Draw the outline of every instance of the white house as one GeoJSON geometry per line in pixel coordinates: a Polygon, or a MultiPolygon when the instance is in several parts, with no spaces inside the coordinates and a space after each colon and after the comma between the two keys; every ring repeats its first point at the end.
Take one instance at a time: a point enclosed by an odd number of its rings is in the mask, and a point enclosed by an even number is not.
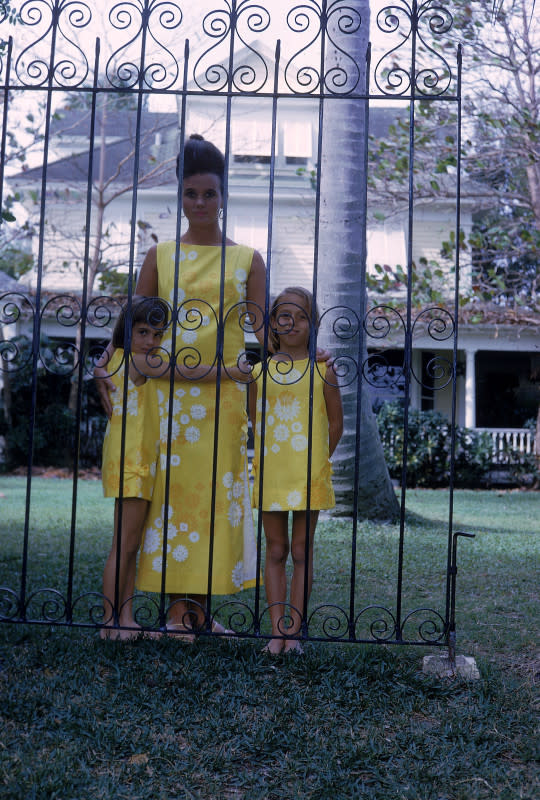
{"type": "MultiPolygon", "coordinates": [[[[225,98],[187,95],[184,134],[201,133],[224,149],[229,129],[229,167],[226,223],[228,236],[260,249],[270,268],[272,293],[290,284],[311,285],[314,260],[316,194],[309,178],[317,163],[318,100],[309,96],[282,97],[276,105],[274,146],[275,168],[272,188],[270,170],[272,150],[272,98],[264,97],[234,96],[228,113],[225,98]]],[[[136,196],[131,189],[134,182],[135,109],[109,110],[102,129],[98,125],[94,154],[93,179],[115,177],[106,191],[111,199],[105,210],[106,243],[103,258],[116,268],[126,271],[132,262],[135,273],[150,242],[174,237],[177,223],[177,185],[174,160],[180,140],[179,115],[144,111],[140,139],[140,161],[136,196]]],[[[457,349],[457,423],[465,426],[491,429],[504,435],[521,430],[526,420],[536,416],[539,403],[540,350],[539,345],[539,320],[534,314],[520,320],[500,309],[487,316],[485,324],[472,322],[466,308],[459,311],[460,322],[457,349]]],[[[57,158],[48,164],[42,289],[48,293],[81,293],[88,192],[88,148],[83,146],[88,137],[89,115],[83,114],[54,124],[51,143],[57,158]],[[70,131],[66,145],[61,134],[63,126],[70,131]]],[[[452,385],[448,370],[452,362],[454,342],[452,292],[453,278],[448,274],[448,310],[425,311],[413,317],[411,402],[414,407],[451,413],[452,385]]],[[[368,316],[368,350],[375,358],[374,399],[390,399],[403,393],[404,326],[395,312],[388,311],[390,330],[385,339],[372,335],[368,316]]],[[[455,226],[455,203],[439,201],[414,208],[413,260],[438,258],[441,243],[455,226]]],[[[368,270],[376,263],[406,263],[408,216],[395,214],[390,222],[368,229],[368,270]]],[[[24,192],[29,213],[39,217],[41,167],[15,176],[13,184],[24,192]]],[[[382,131],[399,108],[372,108],[370,132],[382,131]]],[[[461,226],[467,234],[472,225],[475,207],[465,199],[461,205],[461,226]]],[[[43,319],[47,333],[66,337],[74,333],[50,319],[43,319]]],[[[37,273],[26,275],[21,288],[30,293],[35,292],[37,273]]],[[[95,232],[97,211],[95,188],[91,210],[91,226],[95,232]]],[[[86,336],[103,338],[103,328],[89,326],[86,336]]],[[[520,433],[520,447],[532,447],[532,438],[520,433]]],[[[386,298],[376,295],[370,298],[371,306],[386,304],[386,298]]],[[[463,270],[461,286],[470,286],[470,270],[463,270]]]]}

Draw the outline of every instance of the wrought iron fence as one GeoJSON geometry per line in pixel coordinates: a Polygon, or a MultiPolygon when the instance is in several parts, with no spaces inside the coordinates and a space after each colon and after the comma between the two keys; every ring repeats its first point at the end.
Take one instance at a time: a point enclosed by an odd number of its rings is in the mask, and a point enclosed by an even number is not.
{"type": "MultiPolygon", "coordinates": [[[[248,0],[193,4],[152,0],[110,3],[101,15],[89,3],[58,0],[28,0],[13,19],[3,10],[0,70],[3,99],[1,180],[4,246],[19,215],[19,231],[34,248],[34,266],[24,284],[0,297],[5,414],[23,419],[27,492],[20,511],[24,526],[16,570],[2,569],[1,621],[95,626],[119,622],[119,567],[115,574],[115,596],[104,599],[100,590],[80,592],[76,575],[77,515],[85,494],[80,469],[100,451],[103,420],[91,391],[95,368],[124,301],[131,313],[143,252],[168,229],[172,283],[167,289],[167,333],[161,349],[164,367],[175,363],[190,376],[178,387],[173,377],[147,379],[154,397],[152,414],[144,419],[159,445],[153,467],[154,497],[142,546],[147,594],[136,594],[136,621],[150,631],[163,630],[179,595],[196,596],[184,622],[203,612],[202,633],[211,634],[218,615],[238,637],[268,637],[270,611],[262,587],[263,514],[260,506],[254,538],[247,478],[246,382],[227,379],[234,367],[247,368],[229,334],[251,362],[267,365],[273,326],[270,294],[283,288],[294,263],[302,261],[304,280],[321,307],[320,322],[311,309],[309,357],[300,371],[290,358],[279,362],[277,382],[292,384],[287,406],[281,401],[279,423],[263,412],[260,427],[258,490],[264,497],[264,463],[285,439],[306,455],[306,508],[315,509],[314,436],[320,423],[314,393],[332,381],[316,359],[316,340],[337,356],[331,373],[339,378],[345,409],[345,435],[336,457],[336,482],[349,524],[349,588],[342,602],[310,607],[305,569],[302,609],[284,605],[279,628],[286,637],[296,613],[301,615],[301,638],[350,642],[401,643],[453,647],[455,632],[456,541],[451,473],[447,533],[435,582],[446,584],[440,609],[410,606],[406,582],[407,410],[413,389],[449,392],[452,430],[455,424],[458,327],[459,251],[445,284],[452,283],[446,308],[427,306],[415,312],[413,277],[417,196],[415,121],[420,109],[438,104],[451,108],[456,166],[449,189],[456,242],[460,226],[461,57],[451,44],[452,16],[444,5],[398,2],[380,9],[374,21],[378,44],[368,47],[369,3],[332,1],[264,5],[248,0]],[[262,303],[246,302],[245,285],[254,262],[238,262],[230,285],[229,247],[219,247],[217,297],[210,303],[207,283],[187,297],[179,277],[200,257],[196,246],[175,246],[188,227],[181,210],[183,180],[173,178],[177,150],[182,162],[188,125],[197,123],[222,145],[226,160],[222,233],[251,237],[256,207],[265,207],[262,242],[267,264],[262,303]],[[390,388],[398,379],[404,400],[404,447],[395,550],[397,570],[393,599],[385,604],[361,595],[362,491],[376,494],[382,486],[364,487],[361,460],[377,447],[367,389],[390,388]],[[398,303],[366,301],[366,231],[377,205],[367,186],[381,162],[370,160],[370,135],[381,100],[390,106],[406,132],[405,251],[408,278],[398,303]],[[52,392],[61,408],[71,407],[57,452],[74,476],[67,566],[68,588],[41,586],[32,562],[35,541],[48,534],[31,521],[38,502],[32,477],[45,427],[58,426],[58,415],[43,423],[52,392]],[[206,559],[198,587],[170,583],[168,576],[189,559],[203,538],[206,559]],[[414,337],[420,329],[441,350],[421,373],[414,358],[414,337]],[[234,569],[223,581],[223,525],[239,551],[251,542],[251,573],[242,556],[228,554],[234,569]],[[348,197],[338,206],[343,235],[324,217],[343,187],[341,167],[346,167],[348,197]],[[122,198],[127,245],[119,257],[106,248],[122,246],[110,219],[122,198]],[[292,386],[306,379],[307,422],[299,419],[292,386]],[[213,420],[203,437],[204,457],[196,468],[186,448],[199,442],[204,418],[213,420]],[[213,384],[192,380],[188,370],[202,363],[216,372],[213,384]],[[238,475],[222,467],[223,451],[234,446],[239,450],[238,475]],[[196,341],[205,326],[214,332],[210,364],[196,341]],[[31,143],[39,156],[17,172],[13,158],[31,143]],[[8,392],[24,383],[18,409],[7,405],[8,392]],[[354,120],[345,143],[337,140],[345,120],[354,120]],[[389,346],[402,352],[399,367],[388,359],[389,346]],[[288,249],[280,232],[287,227],[295,246],[288,249]],[[234,209],[235,194],[243,199],[243,220],[234,209]],[[119,289],[107,292],[107,266],[119,289]],[[291,207],[309,209],[291,222],[291,207]],[[60,285],[75,278],[76,288],[54,288],[60,285]],[[186,514],[197,506],[198,523],[186,514]],[[106,191],[118,202],[108,209],[106,191]]],[[[131,457],[128,415],[132,389],[126,376],[119,383],[122,462],[131,457]]],[[[262,410],[276,376],[263,365],[248,375],[247,383],[258,382],[262,410]]],[[[119,515],[127,514],[121,468],[119,515]]],[[[313,546],[306,528],[305,564],[313,546]]],[[[383,464],[381,483],[390,481],[383,464]]]]}

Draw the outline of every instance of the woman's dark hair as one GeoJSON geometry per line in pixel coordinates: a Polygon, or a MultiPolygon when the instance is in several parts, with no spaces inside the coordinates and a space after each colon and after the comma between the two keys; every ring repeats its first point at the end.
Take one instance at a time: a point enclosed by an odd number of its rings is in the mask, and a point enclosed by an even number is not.
{"type": "Polygon", "coordinates": [[[132,328],[134,324],[145,323],[155,329],[167,327],[169,316],[169,309],[167,303],[162,299],[158,297],[148,297],[135,295],[132,299],[130,315],[128,319],[128,305],[126,304],[121,311],[114,328],[112,338],[112,343],[115,348],[124,349],[125,329],[126,321],[130,321],[132,328]]]}
{"type": "MultiPolygon", "coordinates": [[[[216,175],[219,179],[222,194],[224,194],[225,158],[219,149],[212,143],[206,140],[200,134],[192,134],[185,143],[184,148],[183,175],[184,179],[189,178],[195,175],[208,173],[216,175]]],[[[176,172],[178,179],[180,175],[180,155],[178,155],[176,165],[176,172]]]]}
{"type": "MultiPolygon", "coordinates": [[[[298,307],[303,306],[310,324],[312,323],[313,310],[314,314],[315,329],[318,328],[320,318],[317,306],[314,302],[312,293],[302,287],[293,286],[283,289],[275,298],[272,303],[270,311],[270,320],[276,320],[278,314],[279,306],[284,303],[284,295],[296,295],[299,299],[298,307]]],[[[280,343],[279,336],[276,329],[270,325],[269,332],[272,346],[275,352],[279,351],[280,343]]]]}

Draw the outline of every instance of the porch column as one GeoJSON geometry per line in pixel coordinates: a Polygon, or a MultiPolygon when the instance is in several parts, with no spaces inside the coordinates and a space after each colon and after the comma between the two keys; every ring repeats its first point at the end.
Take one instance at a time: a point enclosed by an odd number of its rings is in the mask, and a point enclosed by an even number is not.
{"type": "Polygon", "coordinates": [[[465,383],[465,426],[469,428],[476,428],[476,390],[475,383],[476,379],[475,372],[475,358],[476,350],[465,349],[466,360],[465,383]]]}

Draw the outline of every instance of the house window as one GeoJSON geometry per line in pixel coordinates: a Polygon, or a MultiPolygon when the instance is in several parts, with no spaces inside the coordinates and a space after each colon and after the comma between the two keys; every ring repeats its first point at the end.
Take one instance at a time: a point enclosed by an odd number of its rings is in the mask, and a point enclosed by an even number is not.
{"type": "Polygon", "coordinates": [[[312,124],[308,121],[285,121],[283,125],[283,152],[286,164],[297,166],[306,166],[313,153],[312,130],[312,124]]]}
{"type": "Polygon", "coordinates": [[[436,354],[428,351],[422,351],[422,367],[421,390],[421,410],[426,411],[433,410],[434,406],[435,386],[434,369],[436,354]]]}
{"type": "Polygon", "coordinates": [[[535,368],[535,353],[520,352],[478,351],[476,355],[476,423],[478,427],[497,428],[521,428],[528,420],[536,419],[540,397],[538,378],[535,368]]]}
{"type": "Polygon", "coordinates": [[[376,277],[375,264],[387,265],[393,268],[397,265],[405,266],[407,262],[406,247],[406,238],[403,230],[394,228],[385,225],[377,228],[368,229],[367,234],[367,270],[369,274],[376,277]]]}
{"type": "Polygon", "coordinates": [[[271,147],[271,125],[268,120],[258,119],[232,120],[232,150],[235,163],[252,163],[269,164],[271,147]]]}

